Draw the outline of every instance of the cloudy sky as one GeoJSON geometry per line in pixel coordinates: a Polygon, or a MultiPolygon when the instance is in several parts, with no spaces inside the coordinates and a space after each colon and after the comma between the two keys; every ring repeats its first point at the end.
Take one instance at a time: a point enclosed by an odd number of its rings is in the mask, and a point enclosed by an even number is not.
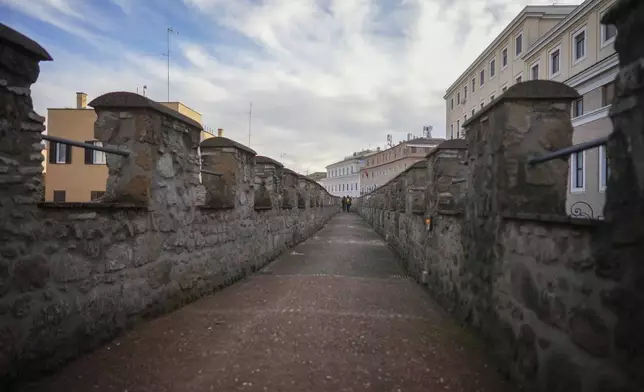
{"type": "Polygon", "coordinates": [[[147,84],[147,96],[158,101],[167,101],[167,29],[171,26],[176,33],[171,38],[170,101],[180,101],[202,113],[205,126],[225,129],[225,136],[247,144],[249,102],[253,104],[251,147],[260,154],[270,156],[301,172],[323,170],[325,166],[363,148],[384,146],[387,133],[392,133],[395,141],[404,139],[407,133],[422,134],[422,125],[434,125],[433,137],[445,137],[443,92],[526,4],[552,4],[553,0],[0,0],[0,21],[36,40],[50,52],[55,61],[42,64],[40,79],[32,91],[37,112],[45,115],[47,107],[74,107],[76,90],[87,92],[90,99],[107,92],[119,90],[134,91],[147,84]]]}

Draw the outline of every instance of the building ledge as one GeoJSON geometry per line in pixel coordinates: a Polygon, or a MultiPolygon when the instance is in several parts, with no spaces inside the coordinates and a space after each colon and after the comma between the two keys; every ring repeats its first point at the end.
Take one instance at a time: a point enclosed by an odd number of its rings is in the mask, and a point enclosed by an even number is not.
{"type": "Polygon", "coordinates": [[[603,118],[608,117],[610,109],[612,105],[609,105],[604,107],[584,114],[580,116],[576,117],[571,120],[573,127],[577,127],[603,118]]]}

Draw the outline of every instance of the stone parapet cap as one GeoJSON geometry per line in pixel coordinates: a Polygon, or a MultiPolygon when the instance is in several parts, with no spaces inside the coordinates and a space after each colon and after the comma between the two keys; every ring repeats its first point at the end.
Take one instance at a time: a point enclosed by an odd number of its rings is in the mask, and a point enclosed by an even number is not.
{"type": "Polygon", "coordinates": [[[127,209],[142,210],[148,211],[148,206],[138,204],[126,203],[113,203],[91,202],[44,202],[38,203],[38,207],[50,209],[79,209],[102,210],[108,210],[112,209],[117,210],[127,209]]]}
{"type": "Polygon", "coordinates": [[[111,92],[100,96],[91,101],[88,105],[96,109],[102,108],[107,109],[126,109],[139,108],[150,109],[174,118],[183,122],[200,130],[203,129],[202,125],[198,122],[182,114],[144,96],[135,93],[122,91],[120,92],[111,92]]]}
{"type": "Polygon", "coordinates": [[[39,61],[49,61],[53,60],[49,53],[39,44],[27,37],[2,23],[0,23],[0,40],[10,44],[10,45],[14,46],[27,55],[39,61]]]}
{"type": "Polygon", "coordinates": [[[523,82],[514,85],[462,124],[464,128],[486,116],[491,110],[500,104],[507,101],[536,100],[572,101],[580,97],[579,93],[573,88],[562,83],[546,80],[533,80],[529,81],[523,82]]]}
{"type": "Polygon", "coordinates": [[[259,155],[255,157],[255,163],[258,164],[262,164],[273,165],[279,168],[283,168],[284,166],[283,164],[271,158],[264,156],[259,156],[259,155]]]}
{"type": "Polygon", "coordinates": [[[226,148],[224,147],[235,148],[241,150],[251,155],[258,155],[255,151],[248,147],[242,144],[230,139],[223,137],[214,137],[203,140],[200,144],[200,148],[226,148]]]}

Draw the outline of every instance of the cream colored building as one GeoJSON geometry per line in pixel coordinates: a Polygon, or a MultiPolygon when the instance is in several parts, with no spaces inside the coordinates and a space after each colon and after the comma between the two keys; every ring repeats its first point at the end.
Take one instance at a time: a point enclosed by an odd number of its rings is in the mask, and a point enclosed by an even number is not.
{"type": "MultiPolygon", "coordinates": [[[[108,172],[105,160],[105,153],[73,147],[58,143],[48,142],[45,154],[47,160],[45,180],[45,201],[66,202],[87,202],[101,197],[105,191],[108,172]]],[[[47,118],[47,134],[73,140],[101,145],[94,137],[94,123],[97,117],[94,109],[87,107],[87,95],[83,93],[77,93],[77,103],[75,108],[49,108],[47,118]]],[[[201,123],[201,114],[179,102],[160,103],[201,123]]],[[[215,136],[206,132],[202,132],[201,139],[215,136]]]]}
{"type": "Polygon", "coordinates": [[[413,164],[425,158],[434,148],[446,139],[424,138],[418,138],[403,142],[397,145],[378,152],[366,158],[364,166],[360,170],[360,194],[365,194],[370,192],[383,185],[413,164]]]}
{"type": "MultiPolygon", "coordinates": [[[[571,115],[574,129],[573,144],[577,144],[609,135],[612,131],[612,124],[608,115],[614,95],[614,81],[618,71],[618,58],[614,48],[614,42],[617,32],[614,26],[601,25],[601,17],[614,4],[616,0],[588,0],[581,4],[554,28],[545,35],[526,52],[524,70],[530,73],[532,79],[549,79],[564,83],[576,89],[583,96],[573,106],[571,115]]],[[[569,185],[567,199],[567,210],[571,215],[596,218],[603,217],[606,184],[610,171],[605,152],[605,146],[573,154],[570,158],[569,185]]]]}
{"type": "MultiPolygon", "coordinates": [[[[601,25],[601,17],[617,0],[587,0],[575,7],[548,6],[542,7],[526,7],[472,66],[448,90],[446,96],[448,137],[464,137],[460,126],[466,118],[468,105],[455,105],[452,110],[451,100],[463,95],[463,80],[472,77],[473,73],[489,55],[493,58],[508,45],[507,40],[517,36],[517,31],[534,31],[539,35],[526,36],[528,44],[512,64],[512,72],[502,71],[498,82],[490,82],[486,88],[478,90],[483,96],[473,95],[471,99],[480,100],[479,108],[500,94],[510,85],[524,80],[547,79],[564,83],[576,89],[583,97],[573,104],[571,116],[574,128],[573,145],[609,135],[613,130],[608,114],[614,94],[614,80],[618,72],[618,58],[613,46],[617,32],[614,26],[601,25]],[[550,21],[542,26],[552,25],[543,33],[541,28],[526,28],[527,23],[542,25],[542,19],[554,17],[549,10],[543,17],[532,20],[525,16],[526,10],[543,9],[556,10],[555,25],[550,21]],[[513,74],[515,80],[507,80],[513,74]]],[[[569,183],[567,199],[567,211],[574,216],[598,218],[603,216],[606,182],[610,172],[604,146],[571,155],[570,160],[569,183]]]]}
{"type": "Polygon", "coordinates": [[[510,86],[527,78],[523,57],[530,47],[576,8],[573,6],[526,6],[510,23],[501,33],[447,90],[444,98],[446,102],[446,134],[448,139],[463,137],[462,125],[467,119],[505,91],[510,86]]]}

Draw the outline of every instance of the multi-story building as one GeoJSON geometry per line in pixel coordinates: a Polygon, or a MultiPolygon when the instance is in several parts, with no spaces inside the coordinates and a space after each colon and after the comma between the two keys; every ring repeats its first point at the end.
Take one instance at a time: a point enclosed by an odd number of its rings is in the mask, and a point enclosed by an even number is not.
{"type": "Polygon", "coordinates": [[[370,192],[384,184],[416,162],[425,158],[431,150],[446,139],[426,138],[418,138],[403,142],[369,156],[360,171],[359,181],[360,187],[360,194],[364,194],[370,192]]]}
{"type": "MultiPolygon", "coordinates": [[[[47,159],[45,181],[45,200],[60,202],[87,202],[101,197],[105,191],[108,173],[105,153],[96,151],[69,146],[59,143],[50,142],[47,146],[46,155],[47,159]]],[[[76,108],[49,108],[47,119],[47,134],[77,141],[100,145],[102,144],[94,138],[94,123],[97,115],[93,109],[87,107],[87,95],[83,93],[77,93],[76,108]]],[[[201,123],[201,115],[197,112],[179,102],[161,103],[166,106],[179,112],[201,123]]],[[[202,132],[201,139],[215,136],[206,132],[202,132]]]]}
{"type": "Polygon", "coordinates": [[[448,88],[444,97],[446,104],[446,134],[448,139],[464,137],[462,125],[471,116],[504,92],[513,84],[526,80],[530,76],[526,73],[523,58],[530,47],[576,8],[572,6],[549,5],[551,6],[527,6],[519,13],[501,33],[477,58],[457,80],[448,88]]]}
{"type": "Polygon", "coordinates": [[[331,194],[335,196],[346,196],[357,197],[360,195],[361,183],[360,170],[366,163],[366,159],[376,152],[369,150],[365,150],[354,154],[340,161],[327,166],[326,178],[320,180],[321,185],[331,194]]]}
{"type": "MultiPolygon", "coordinates": [[[[505,90],[509,85],[526,80],[547,79],[564,83],[576,89],[582,97],[573,104],[571,116],[574,129],[573,145],[611,134],[613,128],[608,114],[614,94],[614,80],[618,72],[618,59],[613,44],[617,33],[615,26],[601,25],[601,17],[614,4],[616,0],[587,0],[575,7],[552,6],[526,7],[463,75],[446,92],[447,128],[448,137],[464,137],[461,126],[467,117],[486,104],[505,90]],[[483,63],[491,65],[485,71],[492,72],[492,61],[499,58],[502,68],[505,63],[505,47],[513,47],[516,57],[508,68],[499,72],[497,82],[486,80],[485,85],[486,89],[480,88],[473,94],[471,88],[481,84],[481,75],[476,74],[483,63]],[[518,56],[517,31],[522,33],[526,40],[518,56]],[[464,100],[481,101],[478,107],[470,108],[470,104],[456,104],[464,100]],[[544,13],[541,17],[528,17],[527,13],[534,14],[534,9],[542,9],[544,13]],[[528,22],[534,25],[536,20],[537,26],[552,26],[546,30],[530,28],[528,22]],[[468,92],[464,81],[471,79],[468,92]],[[527,35],[531,30],[537,34],[527,35]]],[[[605,151],[605,146],[571,155],[567,201],[567,209],[570,214],[596,218],[601,217],[605,198],[605,189],[610,170],[605,151]]]]}
{"type": "MultiPolygon", "coordinates": [[[[582,97],[573,104],[571,116],[574,129],[573,136],[573,145],[609,135],[613,129],[608,113],[614,96],[614,81],[617,74],[619,61],[613,44],[618,31],[614,26],[600,24],[603,15],[617,0],[587,0],[581,4],[556,26],[545,34],[527,50],[524,59],[524,70],[529,74],[531,79],[548,79],[564,83],[576,89],[582,97]]],[[[567,211],[573,215],[597,218],[602,217],[605,200],[605,189],[610,170],[604,146],[573,154],[570,158],[569,181],[567,200],[567,211]]]]}

